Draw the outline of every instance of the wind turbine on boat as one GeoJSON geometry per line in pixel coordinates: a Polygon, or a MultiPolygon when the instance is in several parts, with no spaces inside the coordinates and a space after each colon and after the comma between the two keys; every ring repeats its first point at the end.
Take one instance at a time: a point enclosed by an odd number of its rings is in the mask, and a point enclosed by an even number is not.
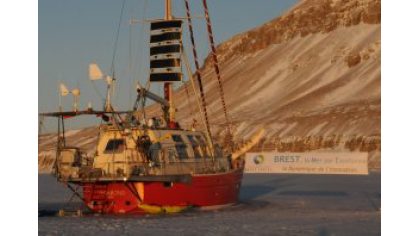
{"type": "Polygon", "coordinates": [[[60,92],[59,96],[60,100],[59,104],[60,110],[62,110],[61,97],[64,97],[70,94],[74,95],[73,96],[73,106],[74,112],[77,112],[78,110],[78,104],[80,96],[80,89],[78,88],[73,89],[70,91],[66,86],[64,83],[60,83],[59,88],[60,92]]]}
{"type": "Polygon", "coordinates": [[[108,75],[104,75],[99,67],[96,63],[92,63],[90,64],[89,65],[89,79],[92,81],[100,80],[104,80],[106,82],[107,86],[107,95],[105,105],[105,111],[109,112],[112,111],[111,98],[111,96],[114,91],[115,82],[115,78],[112,77],[108,75]]]}

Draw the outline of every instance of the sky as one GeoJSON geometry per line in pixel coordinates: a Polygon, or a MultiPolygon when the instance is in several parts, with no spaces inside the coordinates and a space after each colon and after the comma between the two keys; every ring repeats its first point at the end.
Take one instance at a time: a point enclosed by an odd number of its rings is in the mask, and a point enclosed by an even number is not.
{"type": "MultiPolygon", "coordinates": [[[[115,73],[117,80],[113,101],[113,105],[119,110],[125,110],[132,107],[135,99],[135,82],[139,81],[144,85],[147,79],[148,67],[147,55],[148,51],[148,19],[162,18],[164,14],[164,0],[125,0],[119,34],[117,34],[121,10],[124,0],[39,0],[38,9],[38,72],[38,112],[58,111],[58,85],[61,81],[70,89],[79,87],[81,91],[79,108],[86,109],[88,102],[92,103],[94,109],[102,109],[106,88],[103,81],[89,81],[87,72],[89,63],[96,62],[105,74],[110,74],[114,48],[116,50],[115,59],[115,73]],[[129,25],[129,19],[136,19],[139,23],[129,25]]],[[[298,0],[207,0],[216,44],[223,42],[235,35],[258,26],[282,14],[295,4],[298,0]]],[[[190,0],[192,15],[197,17],[193,19],[198,53],[201,64],[209,51],[208,42],[202,5],[201,0],[190,0]]],[[[99,122],[97,117],[84,117],[66,120],[67,127],[74,128],[79,128],[93,125],[99,122]]],[[[185,17],[184,0],[173,0],[173,16],[185,17]]],[[[53,132],[56,127],[56,121],[50,118],[44,121],[43,132],[53,132]]],[[[63,110],[72,110],[72,96],[62,98],[63,110]]],[[[152,90],[161,94],[161,84],[154,84],[152,90]]],[[[189,50],[189,39],[184,26],[184,41],[189,50]]]]}

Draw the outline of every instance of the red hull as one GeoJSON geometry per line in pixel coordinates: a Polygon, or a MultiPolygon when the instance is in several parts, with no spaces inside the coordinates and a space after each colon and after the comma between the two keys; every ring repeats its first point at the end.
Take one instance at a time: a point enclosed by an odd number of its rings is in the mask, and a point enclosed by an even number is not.
{"type": "Polygon", "coordinates": [[[238,169],[227,173],[217,174],[197,175],[193,176],[191,184],[179,183],[147,182],[123,182],[101,183],[84,183],[83,188],[84,200],[87,206],[95,212],[110,214],[139,213],[149,212],[141,206],[154,207],[193,207],[206,207],[224,205],[236,203],[238,200],[241,182],[243,174],[243,169],[238,169]]]}

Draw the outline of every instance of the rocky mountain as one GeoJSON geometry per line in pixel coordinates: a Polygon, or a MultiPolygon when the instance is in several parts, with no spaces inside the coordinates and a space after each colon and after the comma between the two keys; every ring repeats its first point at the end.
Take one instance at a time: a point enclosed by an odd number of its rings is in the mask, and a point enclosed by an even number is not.
{"type": "MultiPolygon", "coordinates": [[[[265,138],[253,150],[305,151],[314,150],[355,150],[370,151],[370,167],[380,167],[381,99],[381,0],[303,0],[285,14],[259,27],[233,37],[217,47],[227,108],[232,125],[234,141],[238,147],[262,127],[266,130],[265,138]]],[[[225,133],[225,123],[216,78],[209,56],[200,70],[203,76],[211,126],[214,135],[221,140],[225,133]]],[[[190,127],[194,119],[200,120],[191,82],[187,83],[175,92],[174,97],[177,108],[177,117],[185,127],[190,127]]],[[[95,138],[92,129],[87,129],[68,136],[78,144],[77,137],[92,141],[84,144],[87,149],[93,147],[95,138]]],[[[48,160],[46,140],[53,139],[41,136],[39,158],[48,160]]],[[[152,104],[148,109],[150,115],[158,115],[160,107],[152,104]]]]}

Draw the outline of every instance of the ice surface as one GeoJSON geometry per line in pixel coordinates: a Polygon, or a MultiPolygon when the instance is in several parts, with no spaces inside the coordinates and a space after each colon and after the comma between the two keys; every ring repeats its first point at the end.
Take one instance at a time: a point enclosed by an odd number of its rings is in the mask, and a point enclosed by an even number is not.
{"type": "Polygon", "coordinates": [[[61,208],[77,209],[78,203],[65,205],[71,194],[63,185],[57,183],[53,177],[45,175],[39,175],[39,235],[201,235],[348,235],[379,235],[381,218],[380,211],[380,173],[374,172],[367,176],[291,175],[245,174],[241,188],[240,203],[235,206],[215,211],[198,211],[194,210],[174,215],[118,216],[102,216],[92,215],[81,217],[56,217],[50,215],[61,208]]]}

